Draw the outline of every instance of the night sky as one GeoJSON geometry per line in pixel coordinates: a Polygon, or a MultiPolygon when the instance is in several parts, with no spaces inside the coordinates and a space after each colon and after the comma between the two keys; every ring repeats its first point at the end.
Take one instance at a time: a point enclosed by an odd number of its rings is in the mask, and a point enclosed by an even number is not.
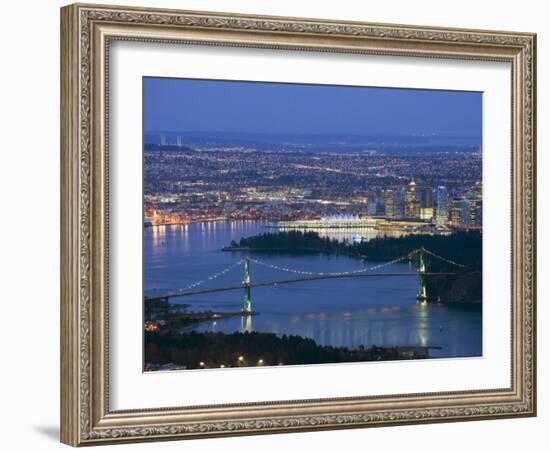
{"type": "Polygon", "coordinates": [[[404,89],[309,85],[299,84],[243,82],[150,78],[144,78],[144,131],[221,131],[255,133],[292,134],[321,134],[392,135],[433,134],[447,136],[482,136],[482,93],[404,89]]]}

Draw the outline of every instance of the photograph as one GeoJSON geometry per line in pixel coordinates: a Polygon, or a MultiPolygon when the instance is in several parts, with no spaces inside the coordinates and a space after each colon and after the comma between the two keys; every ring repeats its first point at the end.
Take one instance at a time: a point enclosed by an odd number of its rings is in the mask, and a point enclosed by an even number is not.
{"type": "Polygon", "coordinates": [[[143,106],[143,371],[150,372],[174,370],[255,368],[259,367],[483,357],[482,296],[483,220],[483,92],[383,87],[155,77],[142,77],[143,106]]]}

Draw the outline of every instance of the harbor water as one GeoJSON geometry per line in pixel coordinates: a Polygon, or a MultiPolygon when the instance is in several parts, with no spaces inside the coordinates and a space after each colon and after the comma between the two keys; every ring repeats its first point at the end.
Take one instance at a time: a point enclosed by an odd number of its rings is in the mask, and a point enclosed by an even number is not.
{"type": "MultiPolygon", "coordinates": [[[[251,288],[252,308],[258,315],[243,317],[234,317],[200,324],[193,328],[196,332],[216,331],[227,333],[250,331],[302,336],[314,339],[319,345],[344,346],[350,348],[377,346],[434,346],[429,355],[436,357],[465,357],[482,356],[482,313],[480,307],[459,307],[439,303],[419,304],[416,299],[419,281],[417,276],[389,277],[373,277],[329,279],[251,288]]],[[[276,232],[269,223],[258,221],[218,221],[179,225],[149,227],[144,229],[144,296],[156,296],[193,286],[194,290],[242,284],[244,266],[238,262],[247,254],[238,251],[220,251],[232,241],[266,232],[276,232]]],[[[259,252],[248,255],[263,264],[251,263],[250,273],[253,282],[272,281],[296,278],[301,271],[322,272],[342,272],[365,269],[378,262],[367,262],[346,256],[324,255],[313,253],[282,254],[259,252]],[[278,270],[269,266],[286,267],[287,271],[278,270]]],[[[170,299],[172,303],[188,304],[187,311],[212,311],[227,312],[240,310],[243,304],[244,290],[233,290],[170,299]]],[[[416,272],[416,267],[407,261],[385,267],[382,272],[416,272]]],[[[365,239],[374,237],[372,230],[365,230],[365,239]]],[[[337,233],[329,237],[341,238],[337,233]]],[[[353,234],[362,234],[360,229],[353,234]]]]}

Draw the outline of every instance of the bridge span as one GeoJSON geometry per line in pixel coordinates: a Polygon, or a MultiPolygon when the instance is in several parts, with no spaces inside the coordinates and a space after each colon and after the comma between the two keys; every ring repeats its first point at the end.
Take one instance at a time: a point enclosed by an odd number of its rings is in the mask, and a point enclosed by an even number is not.
{"type": "MultiPolygon", "coordinates": [[[[287,279],[250,283],[248,284],[244,283],[235,285],[201,290],[175,292],[157,296],[145,297],[145,300],[158,300],[196,295],[242,289],[247,287],[250,288],[262,287],[286,284],[329,279],[346,278],[377,277],[396,277],[419,276],[418,272],[414,272],[386,273],[347,273],[335,275],[329,275],[331,274],[287,279]]],[[[432,273],[426,272],[422,276],[441,276],[456,275],[456,272],[436,272],[432,273]]]]}
{"type": "Polygon", "coordinates": [[[243,311],[249,314],[252,310],[251,293],[252,288],[313,281],[342,278],[383,277],[407,277],[414,276],[419,278],[418,301],[423,302],[428,302],[426,286],[426,277],[437,276],[447,276],[456,275],[458,272],[428,272],[425,259],[427,255],[437,258],[449,264],[454,268],[467,269],[464,265],[442,257],[422,247],[412,251],[406,255],[384,263],[366,268],[344,272],[315,272],[279,266],[249,257],[244,258],[219,272],[179,290],[145,298],[146,301],[155,301],[163,300],[167,301],[171,298],[192,296],[203,294],[244,289],[243,311]],[[298,277],[276,280],[251,282],[250,267],[251,262],[276,270],[293,273],[299,275],[298,277]],[[244,278],[242,283],[219,287],[214,287],[206,289],[195,289],[200,285],[208,281],[213,280],[241,265],[244,265],[244,278]],[[376,272],[374,271],[405,260],[411,261],[414,255],[418,255],[418,270],[405,272],[376,272]]]}

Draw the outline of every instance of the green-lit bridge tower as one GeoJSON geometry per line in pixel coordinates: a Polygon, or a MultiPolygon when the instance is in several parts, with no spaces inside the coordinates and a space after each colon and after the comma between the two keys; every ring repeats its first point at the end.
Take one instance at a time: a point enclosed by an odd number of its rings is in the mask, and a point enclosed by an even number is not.
{"type": "Polygon", "coordinates": [[[419,290],[417,298],[420,303],[426,303],[428,299],[427,295],[426,282],[425,271],[426,273],[426,268],[424,252],[424,248],[422,247],[419,253],[419,265],[418,269],[419,277],[419,290]]]}
{"type": "Polygon", "coordinates": [[[243,283],[244,287],[244,292],[243,311],[247,313],[252,312],[251,295],[250,282],[251,284],[250,271],[250,263],[249,258],[244,258],[244,279],[243,283]]]}

